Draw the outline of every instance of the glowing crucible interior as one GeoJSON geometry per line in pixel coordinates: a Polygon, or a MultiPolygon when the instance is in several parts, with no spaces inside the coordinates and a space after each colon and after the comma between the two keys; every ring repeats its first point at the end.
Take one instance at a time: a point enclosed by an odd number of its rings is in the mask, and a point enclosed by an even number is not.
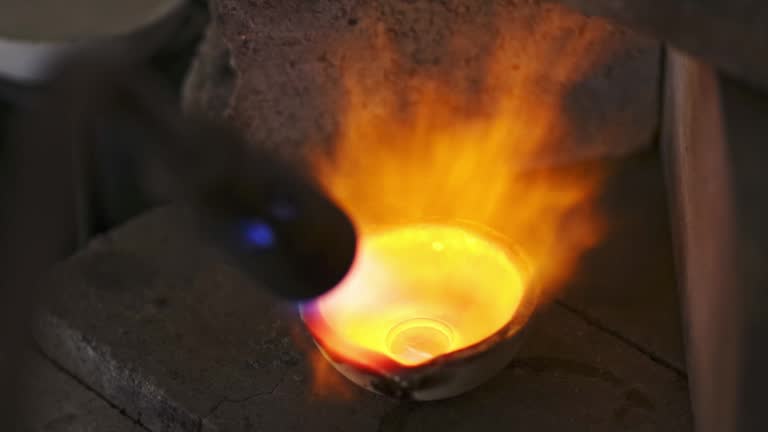
{"type": "Polygon", "coordinates": [[[359,349],[384,355],[402,365],[413,366],[425,363],[435,357],[473,345],[498,331],[512,318],[522,298],[525,281],[518,264],[504,247],[462,228],[442,225],[413,225],[380,231],[362,236],[357,258],[349,275],[334,290],[317,300],[314,306],[326,325],[321,330],[310,327],[321,340],[338,354],[349,357],[357,354],[359,349]]]}

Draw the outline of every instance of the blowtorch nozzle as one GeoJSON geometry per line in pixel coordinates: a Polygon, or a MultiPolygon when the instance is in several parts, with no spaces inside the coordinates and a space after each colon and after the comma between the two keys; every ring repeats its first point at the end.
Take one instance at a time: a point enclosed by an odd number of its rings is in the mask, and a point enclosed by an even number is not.
{"type": "MultiPolygon", "coordinates": [[[[201,207],[203,214],[203,227],[222,251],[233,258],[238,267],[277,295],[292,300],[306,300],[320,296],[335,287],[349,271],[355,257],[357,243],[355,229],[347,215],[314,186],[297,178],[288,180],[284,178],[275,184],[260,188],[262,193],[243,199],[233,199],[225,206],[221,206],[221,198],[232,195],[220,191],[216,204],[208,203],[201,207]]],[[[239,188],[248,188],[248,184],[241,184],[239,188]]]]}
{"type": "MultiPolygon", "coordinates": [[[[34,99],[18,123],[19,136],[13,149],[19,152],[18,163],[13,166],[19,189],[44,174],[56,179],[46,191],[41,183],[39,196],[62,196],[68,209],[77,213],[80,242],[83,246],[94,232],[83,232],[83,226],[92,226],[101,216],[114,226],[161,202],[180,201],[188,205],[213,244],[233,260],[234,264],[259,282],[261,286],[282,297],[296,300],[314,298],[333,288],[351,268],[356,248],[355,230],[350,218],[305,174],[310,170],[298,160],[290,161],[247,141],[231,127],[207,117],[183,116],[164,87],[140,65],[97,56],[71,59],[54,70],[43,92],[34,99]],[[60,150],[55,162],[43,164],[42,155],[51,154],[50,147],[60,150]],[[54,186],[62,189],[62,193],[52,193],[54,186]],[[21,167],[31,160],[35,165],[21,167]]],[[[62,222],[61,232],[73,230],[62,222]]]]}
{"type": "Polygon", "coordinates": [[[357,245],[356,231],[352,221],[306,173],[309,169],[303,165],[279,157],[272,152],[255,149],[244,142],[230,130],[207,125],[190,131],[203,146],[197,148],[189,147],[194,138],[183,140],[186,152],[179,146],[174,152],[175,172],[183,182],[180,186],[188,188],[187,196],[200,219],[202,228],[223,253],[231,257],[237,266],[265,287],[281,297],[294,300],[306,300],[320,296],[335,287],[349,271],[355,258],[357,245]],[[212,141],[227,145],[211,146],[212,141]]]}
{"type": "Polygon", "coordinates": [[[218,249],[231,258],[233,263],[265,288],[286,299],[305,300],[320,296],[335,287],[349,271],[355,258],[357,242],[355,228],[349,217],[306,174],[307,168],[280,158],[271,152],[258,150],[248,145],[228,128],[222,128],[200,122],[182,135],[186,137],[164,147],[172,151],[164,158],[181,193],[175,194],[188,202],[199,219],[201,229],[218,249]]]}

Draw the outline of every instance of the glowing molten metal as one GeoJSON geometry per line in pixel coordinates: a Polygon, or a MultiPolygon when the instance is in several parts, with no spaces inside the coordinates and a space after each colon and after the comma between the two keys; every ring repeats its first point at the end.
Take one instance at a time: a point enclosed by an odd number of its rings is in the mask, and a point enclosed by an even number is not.
{"type": "MultiPolygon", "coordinates": [[[[460,228],[432,225],[416,225],[379,232],[363,239],[357,261],[348,277],[332,292],[318,301],[315,306],[329,332],[318,336],[326,346],[345,349],[347,355],[357,350],[359,355],[365,355],[364,351],[383,354],[402,365],[413,366],[426,362],[437,356],[473,345],[501,328],[513,316],[524,289],[522,274],[506,251],[485,239],[460,228]]],[[[363,362],[373,359],[357,358],[363,362]]]]}

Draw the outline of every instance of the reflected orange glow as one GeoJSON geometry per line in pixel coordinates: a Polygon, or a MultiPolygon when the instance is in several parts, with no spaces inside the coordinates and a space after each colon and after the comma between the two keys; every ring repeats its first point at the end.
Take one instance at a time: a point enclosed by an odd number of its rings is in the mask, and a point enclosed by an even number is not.
{"type": "MultiPolygon", "coordinates": [[[[555,39],[552,46],[539,43],[529,65],[512,61],[504,45],[488,65],[486,81],[474,92],[458,91],[451,78],[400,70],[396,52],[384,37],[379,36],[380,65],[349,63],[344,70],[345,102],[333,156],[319,155],[314,160],[318,180],[356,222],[362,243],[352,273],[334,290],[311,306],[323,324],[311,319],[307,323],[313,334],[337,357],[375,367],[377,355],[405,365],[419,365],[439,355],[467,347],[495,333],[513,316],[523,292],[535,284],[550,298],[570,274],[580,255],[597,241],[602,230],[591,205],[602,174],[594,167],[567,169],[542,168],[539,163],[571,129],[563,113],[564,82],[587,73],[593,60],[587,48],[599,42],[600,32],[590,28],[569,40],[555,39]],[[382,86],[367,75],[373,69],[377,74],[397,77],[397,89],[382,86]],[[506,252],[516,247],[523,252],[527,261],[525,273],[506,252]],[[473,225],[499,233],[504,241],[484,237],[473,225]],[[556,88],[540,91],[542,76],[552,79],[556,88]]],[[[520,34],[521,39],[539,40],[535,34],[520,34]]],[[[548,23],[541,22],[542,33],[548,31],[548,23]]]]}
{"type": "Polygon", "coordinates": [[[309,391],[308,396],[313,399],[321,399],[350,400],[354,399],[356,388],[349,383],[344,377],[339,374],[316,347],[311,338],[301,326],[298,323],[290,328],[291,337],[293,344],[306,354],[306,365],[308,368],[306,377],[309,381],[309,391]]]}

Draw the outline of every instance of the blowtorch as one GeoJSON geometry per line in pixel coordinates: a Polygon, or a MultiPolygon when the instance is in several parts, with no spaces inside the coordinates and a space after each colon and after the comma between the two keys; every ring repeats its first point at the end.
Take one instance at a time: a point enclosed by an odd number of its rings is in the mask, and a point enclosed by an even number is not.
{"type": "MultiPolygon", "coordinates": [[[[314,298],[333,288],[349,270],[356,251],[356,234],[352,222],[310,178],[302,161],[291,161],[276,154],[250,146],[232,129],[209,119],[186,117],[180,113],[160,82],[139,66],[98,58],[79,58],[60,65],[52,74],[45,88],[30,102],[20,121],[15,145],[9,151],[16,155],[7,169],[15,176],[5,183],[22,190],[25,183],[48,179],[45,189],[36,194],[36,200],[46,201],[52,193],[72,197],[73,202],[63,207],[74,209],[79,247],[93,234],[91,226],[118,224],[161,201],[175,200],[190,208],[209,242],[230,257],[232,263],[255,279],[263,287],[284,298],[295,300],[314,298]],[[52,156],[56,161],[31,164],[52,156]],[[67,191],[66,183],[62,179],[75,179],[67,191]]],[[[68,231],[62,219],[59,224],[63,232],[68,231]]]]}
{"type": "Polygon", "coordinates": [[[253,147],[231,129],[209,119],[182,115],[169,93],[140,61],[121,59],[102,54],[68,60],[51,71],[48,81],[25,99],[2,154],[0,193],[0,322],[0,384],[9,398],[0,401],[0,430],[18,430],[18,404],[17,393],[29,350],[25,347],[38,295],[37,281],[46,270],[81,247],[106,228],[114,226],[164,201],[178,201],[192,211],[202,233],[238,268],[253,279],[255,287],[264,287],[284,299],[299,300],[314,298],[332,289],[348,272],[356,253],[356,232],[351,220],[309,177],[303,164],[253,147]]]}

